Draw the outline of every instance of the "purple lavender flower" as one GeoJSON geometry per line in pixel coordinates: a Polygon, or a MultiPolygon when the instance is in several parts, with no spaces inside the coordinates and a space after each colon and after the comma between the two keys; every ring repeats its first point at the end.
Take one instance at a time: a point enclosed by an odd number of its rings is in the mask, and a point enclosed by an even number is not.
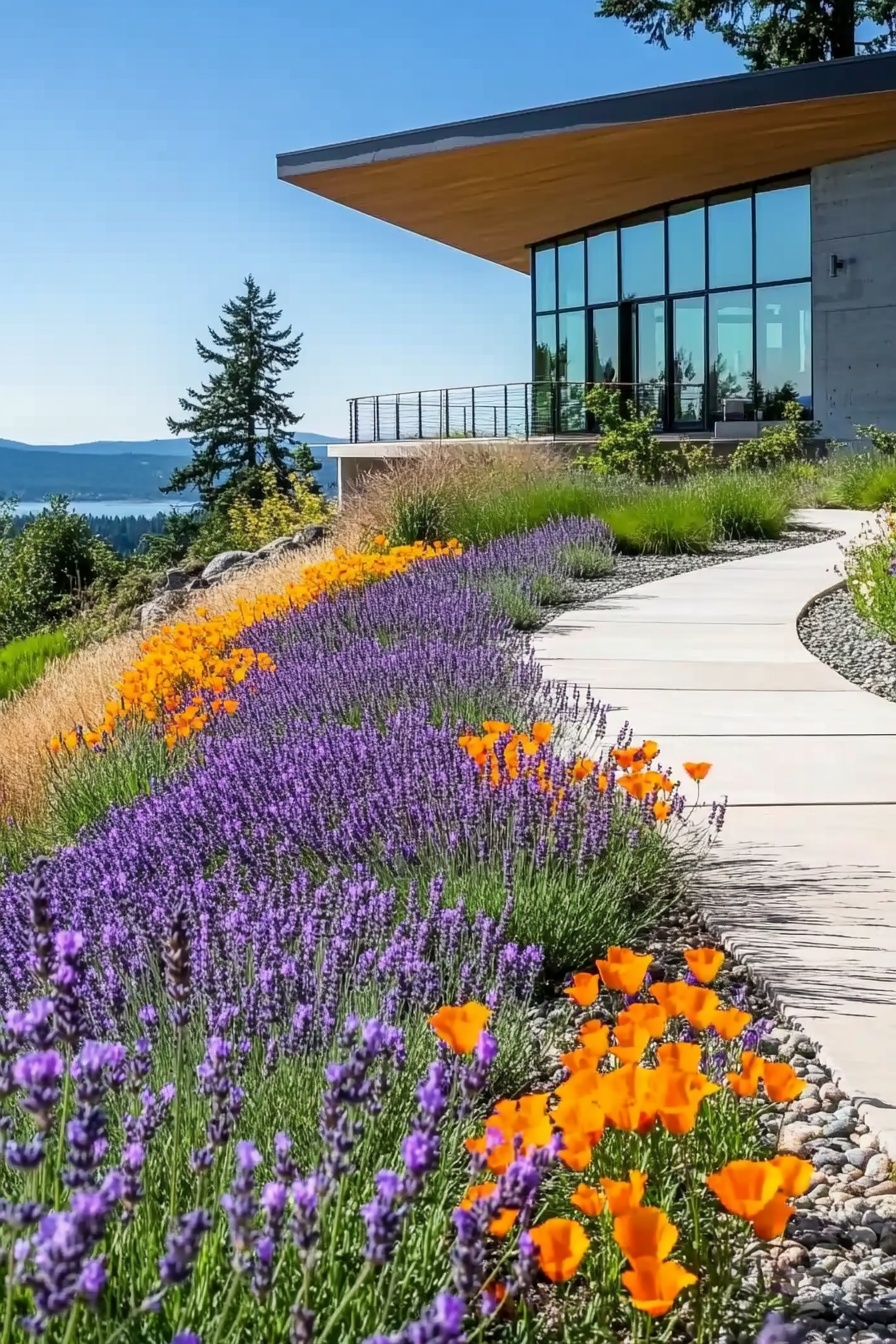
{"type": "Polygon", "coordinates": [[[83,973],[82,956],[85,938],[81,932],[65,930],[55,934],[55,965],[51,976],[56,1026],[59,1038],[72,1048],[76,1047],[81,1035],[84,1018],[82,999],[82,983],[83,973]]]}
{"type": "Polygon", "coordinates": [[[166,994],[171,1005],[170,1018],[176,1028],[183,1028],[189,1020],[192,985],[190,943],[184,906],[180,904],[172,913],[167,935],[164,942],[162,956],[166,994]]]}
{"type": "Polygon", "coordinates": [[[756,1339],[756,1344],[802,1344],[808,1333],[807,1325],[797,1322],[788,1322],[782,1314],[776,1311],[767,1313],[756,1339]]]}
{"type": "Polygon", "coordinates": [[[61,1055],[56,1050],[47,1050],[24,1055],[15,1061],[12,1071],[13,1081],[25,1094],[19,1098],[21,1106],[31,1114],[38,1129],[45,1133],[51,1126],[53,1109],[59,1100],[61,1089],[61,1080],[65,1072],[65,1065],[61,1055]]]}
{"type": "Polygon", "coordinates": [[[318,1216],[319,1198],[318,1180],[315,1176],[296,1179],[291,1190],[293,1207],[289,1222],[290,1234],[303,1264],[307,1264],[319,1236],[318,1216]]]}
{"type": "Polygon", "coordinates": [[[49,860],[41,856],[32,866],[29,881],[29,909],[31,930],[30,947],[30,970],[42,985],[48,985],[53,969],[53,927],[50,913],[47,880],[50,867],[49,860]]]}
{"type": "Polygon", "coordinates": [[[236,1146],[236,1173],[229,1191],[221,1196],[220,1203],[227,1217],[231,1243],[233,1252],[232,1263],[236,1272],[245,1274],[251,1267],[250,1255],[259,1237],[254,1225],[258,1209],[254,1172],[262,1160],[259,1152],[251,1142],[239,1141],[236,1146]]]}
{"type": "Polygon", "coordinates": [[[158,1263],[160,1281],[165,1288],[177,1286],[186,1282],[190,1277],[204,1237],[212,1225],[212,1218],[205,1209],[196,1209],[179,1216],[167,1235],[165,1252],[158,1263]]]}

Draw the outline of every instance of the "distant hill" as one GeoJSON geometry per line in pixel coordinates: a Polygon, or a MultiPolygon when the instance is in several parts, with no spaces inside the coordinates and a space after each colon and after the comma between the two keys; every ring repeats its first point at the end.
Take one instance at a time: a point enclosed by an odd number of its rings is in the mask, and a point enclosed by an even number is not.
{"type": "MultiPolygon", "coordinates": [[[[174,469],[190,460],[191,452],[188,440],[108,441],[67,445],[34,445],[0,439],[0,496],[38,501],[58,492],[79,501],[131,500],[157,503],[160,508],[169,507],[173,497],[160,494],[160,487],[169,480],[174,469]]],[[[326,494],[336,494],[336,462],[328,459],[323,451],[315,454],[322,465],[317,477],[326,494]]],[[[307,433],[301,438],[315,449],[325,448],[326,444],[341,441],[331,437],[307,433]]],[[[178,498],[189,499],[192,495],[186,494],[178,498]]]]}

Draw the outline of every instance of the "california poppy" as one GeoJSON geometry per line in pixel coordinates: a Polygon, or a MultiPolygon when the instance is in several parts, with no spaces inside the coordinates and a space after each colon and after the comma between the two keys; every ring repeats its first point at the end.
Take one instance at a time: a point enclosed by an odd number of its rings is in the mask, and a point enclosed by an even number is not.
{"type": "Polygon", "coordinates": [[[763,1083],[770,1101],[777,1103],[789,1102],[798,1098],[804,1090],[806,1085],[798,1076],[789,1063],[766,1061],[763,1072],[763,1083]]]}
{"type": "Polygon", "coordinates": [[[650,784],[644,778],[637,775],[622,775],[617,780],[617,785],[631,797],[638,801],[643,800],[652,790],[650,784]]]}
{"type": "Polygon", "coordinates": [[[783,1194],[789,1198],[799,1197],[809,1189],[814,1170],[813,1164],[809,1161],[787,1154],[779,1154],[770,1160],[781,1175],[781,1186],[783,1194]]]}
{"type": "Polygon", "coordinates": [[[613,1234],[615,1240],[628,1260],[633,1263],[643,1257],[665,1260],[671,1253],[678,1239],[678,1230],[662,1209],[641,1206],[615,1218],[613,1234]]]}
{"type": "Polygon", "coordinates": [[[675,1262],[663,1261],[653,1258],[641,1258],[634,1263],[632,1268],[621,1275],[622,1281],[632,1298],[633,1307],[655,1318],[667,1313],[681,1291],[697,1282],[697,1277],[675,1262]]]}
{"type": "Polygon", "coordinates": [[[639,1063],[651,1038],[651,1033],[644,1027],[639,1025],[635,1022],[624,1022],[617,1024],[614,1032],[615,1040],[610,1047],[610,1052],[623,1063],[635,1064],[639,1063]]]}
{"type": "Polygon", "coordinates": [[[618,1014],[617,1021],[617,1027],[626,1024],[637,1026],[647,1031],[651,1039],[660,1039],[665,1031],[668,1019],[665,1012],[659,1004],[653,1003],[634,1003],[618,1014]]]}
{"type": "Polygon", "coordinates": [[[781,1188],[783,1183],[781,1173],[770,1161],[735,1160],[727,1164],[718,1171],[707,1176],[706,1183],[729,1213],[751,1221],[768,1204],[781,1188]]]}
{"type": "Polygon", "coordinates": [[[662,1007],[669,1019],[684,1015],[685,1006],[690,1004],[689,990],[693,987],[687,985],[683,980],[674,981],[659,981],[650,986],[648,992],[662,1007]]]}
{"type": "Polygon", "coordinates": [[[489,721],[483,721],[483,728],[486,733],[496,737],[505,733],[512,731],[512,725],[504,721],[487,720],[489,721]]]}
{"type": "Polygon", "coordinates": [[[752,1020],[752,1015],[733,1007],[723,1010],[719,1009],[714,1013],[710,1025],[723,1040],[732,1041],[738,1037],[752,1020]]]}
{"type": "Polygon", "coordinates": [[[741,1069],[739,1073],[730,1072],[725,1075],[730,1088],[736,1095],[742,1098],[752,1097],[756,1095],[759,1083],[762,1079],[766,1065],[766,1061],[751,1051],[743,1051],[741,1057],[741,1069]]]}
{"type": "Polygon", "coordinates": [[[685,985],[686,992],[684,998],[683,1015],[691,1027],[696,1031],[706,1030],[710,1025],[720,1003],[719,996],[712,990],[701,986],[685,985]]]}
{"type": "Polygon", "coordinates": [[[574,781],[579,782],[589,777],[595,770],[595,762],[584,758],[580,758],[575,761],[571,773],[574,781]]]}
{"type": "Polygon", "coordinates": [[[647,1178],[645,1173],[631,1169],[628,1181],[617,1181],[605,1177],[600,1179],[600,1184],[607,1201],[607,1206],[614,1217],[620,1216],[641,1205],[646,1188],[647,1178]]]}
{"type": "Polygon", "coordinates": [[[570,1202],[588,1217],[596,1217],[603,1213],[607,1206],[606,1196],[598,1189],[581,1182],[570,1197],[570,1202]]]}
{"type": "Polygon", "coordinates": [[[572,1051],[560,1054],[560,1061],[570,1073],[584,1071],[593,1072],[596,1068],[601,1056],[595,1054],[585,1047],[580,1047],[572,1051]]]}
{"type": "Polygon", "coordinates": [[[545,721],[536,721],[532,727],[532,738],[541,745],[545,745],[550,741],[553,734],[553,725],[545,721]]]}
{"type": "Polygon", "coordinates": [[[709,984],[716,977],[724,962],[724,953],[716,949],[705,947],[684,950],[684,957],[689,969],[694,977],[703,984],[709,984]]]}
{"type": "Polygon", "coordinates": [[[697,1072],[700,1067],[702,1052],[702,1047],[698,1043],[675,1042],[666,1042],[657,1048],[657,1059],[660,1064],[664,1064],[684,1072],[697,1072]]]}
{"type": "Polygon", "coordinates": [[[589,1006],[594,1003],[598,995],[600,987],[600,980],[597,974],[589,973],[575,973],[572,978],[573,984],[565,988],[563,992],[576,1003],[581,1006],[589,1006]]]}
{"type": "Polygon", "coordinates": [[[711,763],[703,762],[684,762],[683,768],[693,781],[700,782],[706,778],[711,768],[711,763]]]}
{"type": "Polygon", "coordinates": [[[617,1128],[631,1132],[647,1133],[655,1123],[657,1110],[656,1070],[643,1068],[636,1064],[623,1064],[618,1068],[596,1076],[597,1094],[607,1121],[617,1128]]]}
{"type": "Polygon", "coordinates": [[[770,1200],[750,1221],[754,1231],[759,1238],[767,1241],[776,1239],[784,1233],[788,1222],[794,1211],[783,1193],[779,1192],[773,1196],[770,1200]]]}
{"type": "Polygon", "coordinates": [[[613,760],[622,770],[630,770],[638,759],[638,749],[630,747],[628,748],[613,748],[610,753],[613,760]]]}
{"type": "Polygon", "coordinates": [[[574,1276],[589,1247],[589,1239],[581,1225],[576,1220],[554,1217],[530,1229],[530,1237],[536,1248],[539,1267],[546,1277],[555,1283],[565,1282],[574,1276]]]}
{"type": "Polygon", "coordinates": [[[609,1027],[601,1022],[591,1020],[584,1023],[579,1031],[578,1038],[582,1045],[583,1049],[597,1061],[602,1058],[608,1053],[609,1045],[609,1027]]]}
{"type": "Polygon", "coordinates": [[[689,1133],[694,1128],[701,1102],[720,1088],[700,1072],[686,1072],[661,1064],[655,1071],[657,1095],[656,1103],[658,1120],[669,1133],[679,1135],[689,1133]]]}
{"type": "Polygon", "coordinates": [[[661,823],[667,820],[671,812],[671,804],[665,801],[657,800],[653,805],[653,813],[656,821],[661,823]]]}
{"type": "MultiPolygon", "coordinates": [[[[461,1202],[459,1207],[464,1210],[471,1210],[476,1203],[494,1196],[497,1191],[497,1182],[486,1182],[470,1186],[461,1202]]],[[[495,1217],[489,1222],[489,1232],[496,1237],[505,1237],[519,1216],[519,1210],[504,1208],[500,1208],[495,1217]]]]}
{"type": "Polygon", "coordinates": [[[605,960],[597,959],[596,965],[603,981],[607,988],[631,996],[637,994],[641,988],[652,960],[651,954],[638,954],[628,948],[613,946],[608,949],[607,956],[605,960]]]}
{"type": "Polygon", "coordinates": [[[429,1018],[429,1024],[439,1038],[456,1054],[465,1054],[473,1051],[491,1015],[491,1010],[478,1002],[472,1001],[465,1004],[453,1006],[445,1005],[429,1018]]]}

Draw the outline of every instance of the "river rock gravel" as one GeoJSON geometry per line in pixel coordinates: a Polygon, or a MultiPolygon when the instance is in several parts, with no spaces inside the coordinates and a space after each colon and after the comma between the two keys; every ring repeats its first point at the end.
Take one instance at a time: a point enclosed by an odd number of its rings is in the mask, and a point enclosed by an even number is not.
{"type": "Polygon", "coordinates": [[[812,602],[798,623],[798,633],[803,644],[815,657],[848,680],[874,694],[896,701],[896,645],[882,633],[877,631],[857,613],[845,588],[840,588],[812,602]]]}

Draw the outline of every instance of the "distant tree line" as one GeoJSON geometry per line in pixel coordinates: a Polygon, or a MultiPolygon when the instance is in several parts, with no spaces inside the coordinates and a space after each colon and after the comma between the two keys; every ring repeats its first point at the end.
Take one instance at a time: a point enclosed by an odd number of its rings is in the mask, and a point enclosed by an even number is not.
{"type": "MultiPolygon", "coordinates": [[[[105,540],[116,553],[122,556],[130,556],[135,553],[143,536],[162,536],[166,529],[167,512],[160,511],[154,515],[118,516],[82,515],[94,535],[105,540]]],[[[36,517],[37,509],[34,514],[23,515],[13,519],[11,523],[11,531],[14,536],[19,533],[36,517]]]]}

